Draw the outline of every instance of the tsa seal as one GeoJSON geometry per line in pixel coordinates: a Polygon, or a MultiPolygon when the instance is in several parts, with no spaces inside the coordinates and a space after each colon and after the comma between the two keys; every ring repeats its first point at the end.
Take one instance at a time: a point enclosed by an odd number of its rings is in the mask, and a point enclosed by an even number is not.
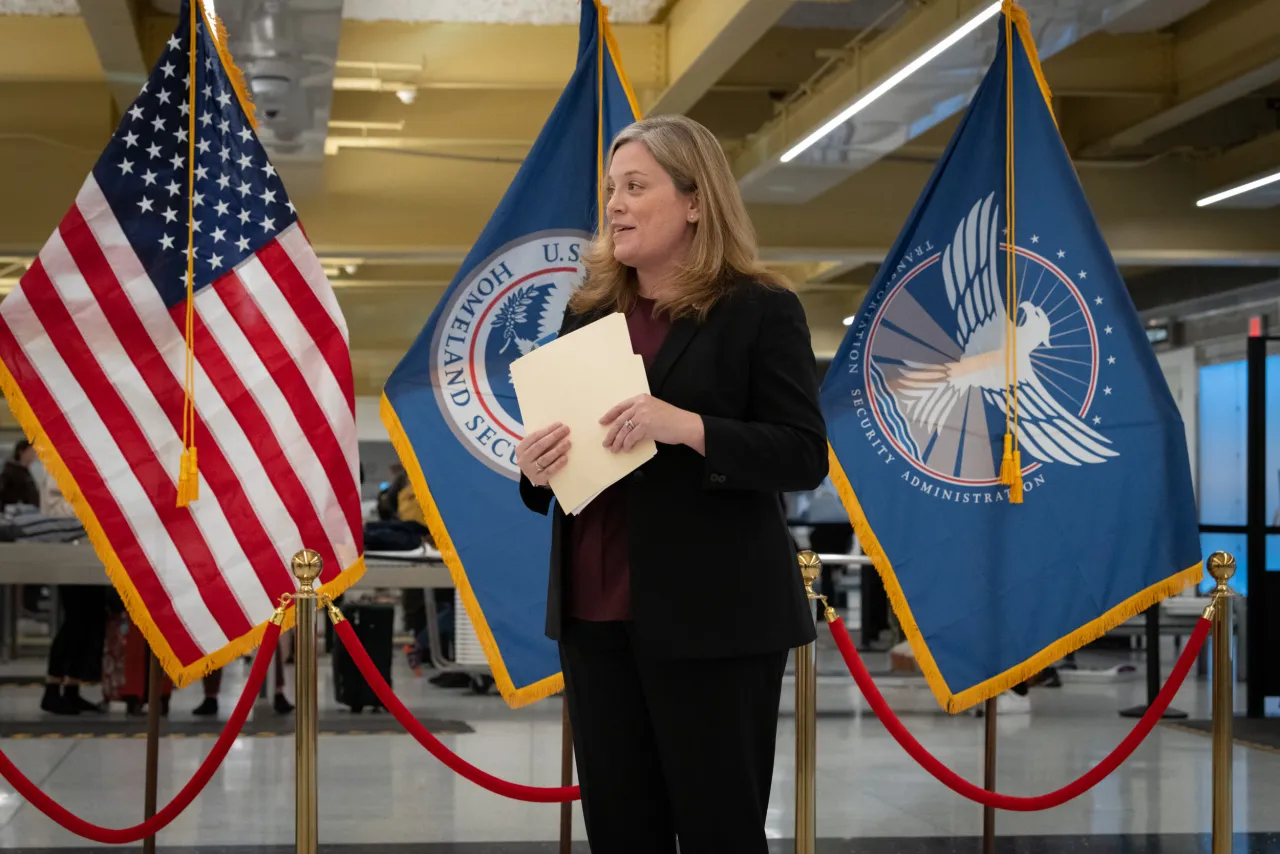
{"type": "MultiPolygon", "coordinates": [[[[971,491],[1000,486],[999,475],[1007,414],[1015,409],[1024,478],[1044,466],[1102,464],[1118,455],[1099,416],[1092,411],[1098,389],[1100,342],[1092,311],[1104,303],[1100,296],[1090,303],[1061,264],[1065,250],[1051,258],[1039,251],[1040,235],[1031,235],[1030,245],[1011,247],[1001,239],[998,203],[994,193],[977,201],[949,240],[927,241],[908,251],[869,303],[870,312],[854,335],[865,344],[855,349],[851,370],[862,375],[853,399],[868,440],[887,463],[896,456],[915,470],[901,475],[911,487],[960,503],[991,499],[971,491]],[[1017,273],[1017,295],[1010,306],[1001,274],[1011,252],[1017,273]]],[[[1031,479],[1032,486],[1044,484],[1042,473],[1031,479]]]]}
{"type": "Polygon", "coordinates": [[[590,238],[587,233],[573,229],[532,233],[508,244],[468,272],[451,294],[436,328],[431,350],[431,370],[436,399],[447,424],[472,455],[490,469],[515,481],[520,478],[514,450],[525,434],[510,373],[510,364],[558,331],[571,293],[581,284],[585,272],[581,257],[590,238]]]}

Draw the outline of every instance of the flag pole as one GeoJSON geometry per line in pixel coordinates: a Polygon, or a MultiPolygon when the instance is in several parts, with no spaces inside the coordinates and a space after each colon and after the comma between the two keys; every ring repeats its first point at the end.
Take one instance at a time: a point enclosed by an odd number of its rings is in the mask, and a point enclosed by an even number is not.
{"type": "MultiPolygon", "coordinates": [[[[566,693],[562,698],[562,750],[561,785],[567,787],[572,786],[574,773],[573,769],[574,753],[572,727],[566,693]]],[[[559,848],[560,854],[572,854],[572,814],[573,806],[571,801],[563,801],[560,806],[560,831],[559,848]]]]}
{"type": "MultiPolygon", "coordinates": [[[[158,757],[161,716],[161,695],[160,684],[164,676],[159,660],[148,643],[148,712],[144,796],[144,819],[150,819],[156,814],[157,808],[158,778],[158,757]]],[[[143,840],[143,854],[155,854],[157,837],[154,834],[143,840]]]]}
{"type": "MultiPolygon", "coordinates": [[[[997,758],[996,754],[997,736],[997,697],[990,697],[985,702],[984,788],[988,791],[996,791],[997,758]]],[[[983,839],[982,848],[983,854],[995,854],[995,809],[990,806],[983,806],[983,839]]]]}
{"type": "Polygon", "coordinates": [[[1212,854],[1231,854],[1233,834],[1232,791],[1234,692],[1231,646],[1232,640],[1232,592],[1227,584],[1236,572],[1236,559],[1227,552],[1214,552],[1208,559],[1208,572],[1217,584],[1212,594],[1213,628],[1212,735],[1212,854]]]}
{"type": "Polygon", "coordinates": [[[295,771],[296,819],[295,841],[297,854],[316,854],[318,839],[317,747],[318,739],[317,710],[317,672],[315,628],[317,595],[313,585],[323,570],[323,560],[317,552],[307,549],[295,554],[291,562],[292,571],[299,583],[299,590],[292,596],[295,606],[295,690],[296,694],[295,771]]]}
{"type": "MultiPolygon", "coordinates": [[[[795,685],[796,774],[795,789],[795,854],[814,854],[816,842],[816,642],[796,648],[795,685]]],[[[821,577],[821,559],[815,552],[806,550],[799,553],[799,562],[805,590],[810,601],[820,597],[812,591],[812,584],[821,577]]]]}

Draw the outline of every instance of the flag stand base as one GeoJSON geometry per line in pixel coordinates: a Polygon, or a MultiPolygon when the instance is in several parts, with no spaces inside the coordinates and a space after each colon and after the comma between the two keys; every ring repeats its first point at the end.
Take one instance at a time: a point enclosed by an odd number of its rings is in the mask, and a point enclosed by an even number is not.
{"type": "MultiPolygon", "coordinates": [[[[1121,717],[1138,719],[1143,717],[1149,707],[1146,705],[1139,705],[1120,710],[1119,714],[1121,717]]],[[[1169,708],[1162,714],[1162,720],[1175,720],[1186,719],[1189,717],[1188,713],[1178,709],[1173,708],[1169,708]]]]}
{"type": "MultiPolygon", "coordinates": [[[[1142,718],[1159,693],[1161,684],[1160,643],[1160,606],[1158,602],[1145,611],[1145,623],[1144,640],[1146,655],[1146,673],[1147,703],[1123,709],[1119,712],[1120,717],[1137,719],[1142,718]]],[[[1179,720],[1189,718],[1188,713],[1169,706],[1162,716],[1162,720],[1179,720]]]]}

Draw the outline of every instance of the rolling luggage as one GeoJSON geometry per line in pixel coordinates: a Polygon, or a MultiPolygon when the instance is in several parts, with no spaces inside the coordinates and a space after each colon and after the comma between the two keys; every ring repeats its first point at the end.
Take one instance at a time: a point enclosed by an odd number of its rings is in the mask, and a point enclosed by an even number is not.
{"type": "MultiPolygon", "coordinates": [[[[394,636],[394,609],[393,605],[355,603],[345,606],[345,616],[380,673],[390,686],[392,680],[391,672],[394,636]]],[[[337,702],[349,707],[352,712],[359,713],[367,706],[381,710],[381,704],[353,661],[339,638],[335,638],[332,652],[334,685],[337,702]]]]}
{"type": "MultiPolygon", "coordinates": [[[[104,699],[110,702],[125,701],[128,715],[140,715],[148,699],[149,653],[148,643],[137,626],[133,624],[125,612],[108,618],[102,668],[102,691],[104,699]]],[[[162,713],[166,715],[174,683],[165,675],[160,688],[162,713]]]]}

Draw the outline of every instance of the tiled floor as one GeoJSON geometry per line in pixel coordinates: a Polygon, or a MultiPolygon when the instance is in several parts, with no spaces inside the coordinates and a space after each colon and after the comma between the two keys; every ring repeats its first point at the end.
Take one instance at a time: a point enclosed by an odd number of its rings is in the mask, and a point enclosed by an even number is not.
{"type": "MultiPolygon", "coordinates": [[[[320,836],[335,853],[526,854],[555,851],[548,843],[558,835],[558,807],[507,802],[458,779],[404,735],[323,736],[320,745],[320,836]]],[[[924,854],[977,851],[982,809],[955,796],[914,765],[867,711],[854,686],[823,656],[820,685],[818,820],[821,853],[924,854]]],[[[1077,801],[1044,813],[1000,813],[1001,852],[1096,852],[1100,854],[1189,854],[1208,850],[1211,794],[1210,740],[1201,735],[1160,727],[1119,772],[1077,801]]],[[[1033,713],[999,721],[1000,790],[1031,795],[1056,788],[1083,772],[1114,747],[1134,724],[1116,712],[1143,699],[1144,684],[1139,678],[1120,683],[1073,681],[1058,689],[1033,689],[1033,713]]],[[[183,852],[241,851],[293,850],[293,739],[278,736],[240,739],[202,797],[159,838],[160,846],[183,852]]],[[[556,700],[513,712],[498,697],[435,689],[400,665],[394,675],[398,692],[419,715],[465,722],[475,732],[442,736],[446,743],[478,766],[513,781],[554,786],[559,781],[560,707],[556,700]]],[[[0,747],[51,796],[90,821],[115,826],[133,823],[141,816],[144,748],[137,739],[3,739],[0,747]]],[[[956,771],[979,780],[984,726],[976,717],[942,715],[922,683],[884,678],[885,693],[923,743],[956,771]]],[[[1280,754],[1237,746],[1234,779],[1238,853],[1280,850],[1280,754]]],[[[0,784],[0,848],[83,850],[86,846],[0,784]]],[[[769,826],[779,851],[789,851],[793,825],[794,755],[790,695],[786,693],[769,826]]],[[[161,802],[185,783],[213,742],[206,737],[161,742],[161,802]]],[[[38,689],[0,687],[0,715],[6,719],[37,715],[38,689]]],[[[1206,683],[1186,686],[1174,704],[1198,717],[1209,711],[1206,683]]],[[[174,696],[172,715],[185,717],[199,701],[199,686],[174,696]]],[[[223,707],[228,711],[245,674],[237,664],[228,670],[223,707]]],[[[321,687],[322,705],[332,708],[327,677],[321,687]]],[[[578,818],[575,835],[585,838],[578,818]]]]}
{"type": "MultiPolygon", "coordinates": [[[[1209,838],[1202,835],[1094,836],[1057,836],[1001,837],[996,842],[996,854],[1209,854],[1209,838]]],[[[922,837],[910,838],[881,837],[861,839],[821,839],[817,841],[816,854],[979,854],[980,840],[965,838],[922,837]]],[[[559,845],[550,842],[534,843],[433,843],[369,845],[320,844],[321,854],[557,854],[559,845]]],[[[198,846],[162,849],[168,854],[294,854],[292,846],[198,846]]],[[[1234,854],[1276,854],[1280,849],[1280,836],[1272,834],[1239,834],[1234,839],[1234,854]]],[[[793,847],[791,840],[776,840],[770,844],[771,854],[791,854],[793,847]]],[[[58,849],[45,854],[90,854],[98,849],[58,849]]],[[[574,854],[588,854],[587,844],[579,842],[574,845],[574,854]]]]}

